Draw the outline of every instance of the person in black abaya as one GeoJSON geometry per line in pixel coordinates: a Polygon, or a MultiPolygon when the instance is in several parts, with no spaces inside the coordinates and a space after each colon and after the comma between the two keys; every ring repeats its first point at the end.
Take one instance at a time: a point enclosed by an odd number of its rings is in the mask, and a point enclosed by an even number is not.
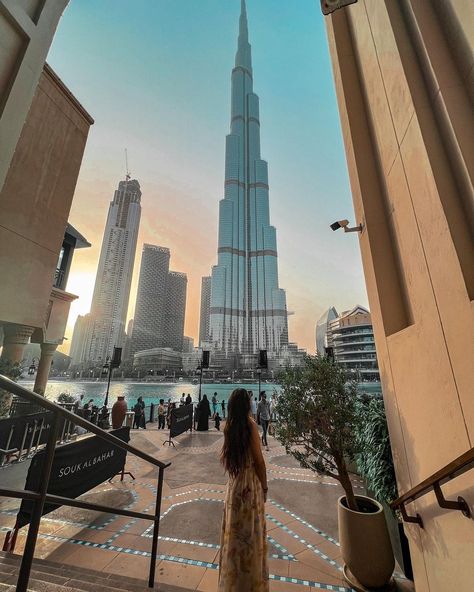
{"type": "Polygon", "coordinates": [[[204,395],[202,400],[199,404],[198,415],[198,420],[197,431],[208,431],[209,427],[208,422],[211,415],[210,405],[206,395],[204,395]]]}

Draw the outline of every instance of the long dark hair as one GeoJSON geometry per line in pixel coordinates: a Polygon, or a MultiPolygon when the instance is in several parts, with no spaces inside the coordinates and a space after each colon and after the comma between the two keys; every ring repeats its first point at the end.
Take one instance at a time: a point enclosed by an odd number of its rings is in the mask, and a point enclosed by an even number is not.
{"type": "Polygon", "coordinates": [[[247,391],[241,387],[233,391],[228,402],[228,416],[224,431],[224,442],[221,454],[221,461],[226,471],[233,477],[237,475],[246,462],[249,453],[251,436],[250,417],[250,399],[247,391]]]}

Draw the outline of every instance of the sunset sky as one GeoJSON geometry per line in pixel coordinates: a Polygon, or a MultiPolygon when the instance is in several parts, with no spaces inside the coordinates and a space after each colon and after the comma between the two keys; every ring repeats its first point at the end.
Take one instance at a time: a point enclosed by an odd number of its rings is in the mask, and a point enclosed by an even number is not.
{"type": "MultiPolygon", "coordinates": [[[[185,334],[198,338],[201,277],[216,263],[218,202],[223,197],[225,136],[230,130],[230,77],[236,49],[240,0],[72,0],[63,15],[47,61],[96,121],[89,136],[69,221],[92,243],[92,247],[76,252],[67,288],[80,297],[72,306],[66,335],[70,338],[76,317],[89,311],[108,206],[119,181],[125,177],[124,147],[128,149],[131,177],[139,180],[142,190],[142,213],[128,317],[133,318],[141,252],[144,241],[171,248],[171,269],[187,273],[188,283],[185,334]]],[[[269,164],[271,223],[277,227],[280,286],[286,289],[290,320],[290,339],[313,353],[315,323],[324,310],[333,305],[340,311],[358,304],[367,305],[357,236],[330,231],[329,224],[342,217],[354,221],[354,217],[323,18],[317,0],[247,0],[250,37],[253,52],[254,90],[260,97],[262,156],[269,164]]],[[[63,348],[67,353],[70,341],[63,348]]]]}

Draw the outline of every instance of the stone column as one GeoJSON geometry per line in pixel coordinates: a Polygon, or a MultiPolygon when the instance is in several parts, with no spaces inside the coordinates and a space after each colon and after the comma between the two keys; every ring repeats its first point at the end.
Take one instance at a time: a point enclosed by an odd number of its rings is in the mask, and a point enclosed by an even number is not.
{"type": "MultiPolygon", "coordinates": [[[[4,336],[2,353],[0,358],[2,362],[14,364],[22,362],[24,347],[28,342],[35,328],[14,324],[5,324],[3,327],[4,336]]],[[[10,409],[12,398],[12,394],[0,389],[0,417],[8,415],[10,409]]]]}
{"type": "Polygon", "coordinates": [[[54,354],[57,348],[57,344],[45,343],[41,343],[41,354],[33,390],[40,395],[44,395],[54,354]]]}

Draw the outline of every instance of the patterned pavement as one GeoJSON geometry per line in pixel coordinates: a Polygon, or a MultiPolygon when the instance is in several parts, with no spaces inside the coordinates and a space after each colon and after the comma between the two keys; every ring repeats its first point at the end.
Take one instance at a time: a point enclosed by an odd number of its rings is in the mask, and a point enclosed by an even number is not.
{"type": "MultiPolygon", "coordinates": [[[[225,488],[225,477],[217,462],[223,434],[215,432],[182,435],[175,440],[176,449],[162,445],[167,432],[148,429],[132,433],[132,443],[163,460],[169,460],[174,464],[165,472],[157,571],[157,580],[201,592],[214,592],[217,588],[220,521],[225,488]]],[[[337,521],[335,500],[341,491],[338,482],[297,467],[275,440],[271,440],[270,452],[265,452],[269,483],[269,496],[266,509],[271,591],[296,592],[311,589],[351,592],[342,575],[342,564],[336,526],[337,521]],[[306,514],[312,516],[320,504],[325,522],[331,532],[310,520],[306,514]],[[308,501],[301,507],[301,495],[308,501]],[[332,503],[327,503],[328,493],[332,503]],[[293,491],[298,483],[298,492],[293,491]]],[[[49,560],[146,580],[149,564],[152,527],[146,521],[61,507],[46,516],[42,521],[36,556],[49,560]]],[[[129,455],[127,466],[137,480],[102,484],[84,497],[96,502],[130,508],[137,511],[150,512],[154,509],[157,479],[155,470],[142,460],[129,455]]],[[[0,533],[12,527],[18,504],[17,500],[0,500],[0,533]]],[[[22,528],[19,535],[16,552],[21,553],[25,535],[22,528]]]]}

